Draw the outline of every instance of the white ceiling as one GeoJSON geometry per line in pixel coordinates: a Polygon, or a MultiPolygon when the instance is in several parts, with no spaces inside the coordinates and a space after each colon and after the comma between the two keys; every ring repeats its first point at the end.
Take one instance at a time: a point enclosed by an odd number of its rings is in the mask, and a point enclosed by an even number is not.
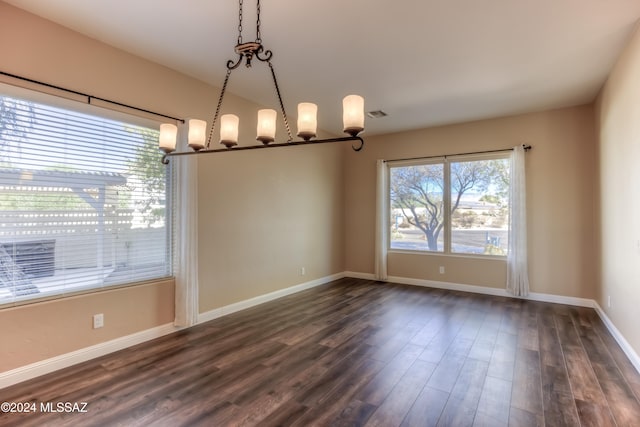
{"type": "MultiPolygon", "coordinates": [[[[262,38],[265,48],[274,51],[273,61],[289,116],[295,117],[296,104],[305,100],[319,104],[319,121],[322,128],[339,133],[341,129],[341,99],[345,94],[356,93],[365,96],[365,110],[384,110],[390,116],[379,119],[366,119],[367,134],[377,134],[576,105],[593,101],[640,17],[640,0],[324,0],[320,1],[262,0],[262,38]]],[[[9,3],[114,46],[213,84],[219,87],[224,77],[226,60],[236,58],[233,50],[237,37],[237,2],[227,0],[4,0],[9,3]]],[[[267,65],[257,61],[249,73],[244,66],[233,72],[228,90],[258,103],[278,106],[267,65]]],[[[255,39],[255,0],[244,0],[244,42],[255,39]]],[[[218,99],[211,99],[212,113],[218,99]]]]}

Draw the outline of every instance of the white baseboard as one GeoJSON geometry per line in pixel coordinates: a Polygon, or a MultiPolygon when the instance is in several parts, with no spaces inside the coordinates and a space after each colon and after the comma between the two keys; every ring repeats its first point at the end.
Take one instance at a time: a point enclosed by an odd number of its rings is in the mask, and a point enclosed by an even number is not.
{"type": "MultiPolygon", "coordinates": [[[[483,294],[487,295],[500,296],[514,298],[522,298],[520,297],[515,297],[504,289],[473,285],[461,284],[455,283],[393,276],[389,276],[387,280],[388,282],[418,286],[483,294]]],[[[530,293],[525,299],[537,301],[562,304],[585,307],[594,307],[594,301],[589,299],[540,293],[530,293]]],[[[375,280],[374,274],[348,271],[344,273],[344,277],[358,278],[369,280],[375,280]]]]}
{"type": "Polygon", "coordinates": [[[594,308],[605,325],[614,338],[620,346],[634,367],[640,374],[640,358],[638,355],[628,342],[620,332],[615,326],[611,320],[600,306],[596,301],[593,301],[594,308]]]}
{"type": "Polygon", "coordinates": [[[270,293],[235,303],[199,314],[198,319],[198,323],[202,323],[208,321],[242,310],[289,295],[337,280],[345,277],[345,273],[339,273],[324,277],[270,293]]]}
{"type": "Polygon", "coordinates": [[[169,334],[178,330],[173,324],[167,324],[149,329],[102,343],[50,358],[4,372],[0,372],[0,389],[46,374],[114,352],[129,347],[169,334]]]}
{"type": "Polygon", "coordinates": [[[357,272],[350,271],[346,271],[345,273],[344,271],[344,277],[354,278],[366,280],[376,280],[374,274],[357,272]]]}
{"type": "Polygon", "coordinates": [[[459,291],[496,296],[524,299],[536,301],[562,304],[593,308],[593,300],[581,298],[541,293],[531,293],[526,297],[517,297],[511,294],[505,289],[496,288],[481,286],[461,284],[446,282],[427,280],[396,277],[393,276],[388,279],[390,282],[420,286],[459,291]]]}

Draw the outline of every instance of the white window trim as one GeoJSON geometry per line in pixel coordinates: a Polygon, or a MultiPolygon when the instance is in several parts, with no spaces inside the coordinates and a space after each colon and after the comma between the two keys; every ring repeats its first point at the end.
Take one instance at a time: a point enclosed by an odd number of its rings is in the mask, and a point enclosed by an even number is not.
{"type": "MultiPolygon", "coordinates": [[[[105,106],[87,103],[83,96],[77,99],[61,96],[52,92],[38,90],[34,88],[17,86],[0,80],[0,94],[53,107],[125,123],[135,126],[158,130],[162,122],[141,114],[134,114],[105,106]]],[[[29,296],[17,296],[6,302],[0,302],[0,309],[71,297],[79,295],[111,291],[115,289],[146,285],[170,279],[174,276],[172,274],[149,279],[143,279],[97,287],[89,285],[78,285],[69,290],[61,292],[57,291],[43,291],[35,297],[29,296]]],[[[167,171],[167,188],[165,212],[166,212],[165,220],[168,234],[167,239],[169,245],[167,250],[173,255],[173,209],[171,205],[173,198],[172,168],[169,164],[167,171]]]]}
{"type": "MultiPolygon", "coordinates": [[[[450,171],[452,162],[476,161],[487,160],[510,159],[511,155],[509,151],[504,152],[482,153],[438,156],[421,159],[398,160],[386,161],[387,186],[386,191],[389,196],[390,190],[391,168],[436,164],[443,164],[443,185],[446,190],[443,195],[443,203],[449,207],[451,206],[450,171]]],[[[451,237],[452,233],[450,209],[445,209],[443,213],[443,220],[445,224],[443,228],[443,251],[434,251],[414,249],[399,249],[391,247],[391,236],[390,232],[386,243],[387,249],[387,253],[427,256],[452,257],[456,258],[488,260],[489,259],[506,261],[508,255],[477,254],[456,252],[451,252],[451,237]]],[[[391,206],[389,197],[389,206],[387,207],[390,217],[391,206]]]]}

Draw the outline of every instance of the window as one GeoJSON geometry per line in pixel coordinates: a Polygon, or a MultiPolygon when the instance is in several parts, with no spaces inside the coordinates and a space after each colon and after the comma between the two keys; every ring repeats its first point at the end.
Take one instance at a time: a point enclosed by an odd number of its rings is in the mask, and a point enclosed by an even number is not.
{"type": "Polygon", "coordinates": [[[509,156],[485,156],[442,158],[419,162],[399,162],[389,164],[390,235],[390,250],[422,251],[440,253],[506,256],[508,237],[508,216],[509,156]]]}
{"type": "Polygon", "coordinates": [[[171,243],[167,204],[169,189],[168,169],[160,162],[157,148],[158,124],[135,117],[6,86],[0,86],[0,304],[171,276],[171,243]]]}

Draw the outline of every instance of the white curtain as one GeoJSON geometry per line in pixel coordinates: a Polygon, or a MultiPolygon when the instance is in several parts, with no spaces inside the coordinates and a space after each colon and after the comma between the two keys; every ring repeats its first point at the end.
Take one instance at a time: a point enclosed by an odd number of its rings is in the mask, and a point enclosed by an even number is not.
{"type": "Polygon", "coordinates": [[[387,281],[387,250],[389,230],[389,210],[388,187],[387,183],[388,175],[386,166],[384,160],[377,160],[377,175],[376,198],[376,219],[375,242],[375,276],[376,280],[387,281]]]}
{"type": "Polygon", "coordinates": [[[507,283],[506,287],[509,292],[516,296],[527,296],[529,292],[527,249],[526,193],[525,166],[525,151],[522,145],[514,147],[511,159],[511,179],[509,191],[510,216],[509,219],[509,234],[507,264],[507,283]]]}
{"type": "MultiPolygon", "coordinates": [[[[171,158],[175,179],[173,180],[175,187],[174,196],[174,221],[175,251],[174,259],[175,291],[175,316],[174,325],[180,327],[187,327],[195,325],[198,320],[198,216],[197,195],[198,191],[197,170],[197,158],[193,156],[181,156],[171,158]]],[[[185,150],[187,146],[187,125],[180,125],[178,133],[178,149],[185,150]]]]}

